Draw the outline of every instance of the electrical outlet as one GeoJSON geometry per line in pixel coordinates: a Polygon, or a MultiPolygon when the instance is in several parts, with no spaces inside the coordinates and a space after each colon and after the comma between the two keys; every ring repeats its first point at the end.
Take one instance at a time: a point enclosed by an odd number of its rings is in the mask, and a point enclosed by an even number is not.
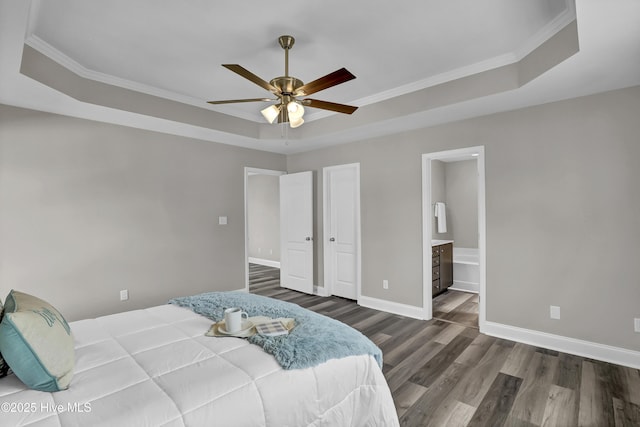
{"type": "Polygon", "coordinates": [[[383,289],[389,289],[389,284],[388,280],[384,279],[383,282],[383,289]]]}
{"type": "Polygon", "coordinates": [[[634,321],[634,331],[638,333],[640,333],[640,318],[635,318],[634,321]]]}
{"type": "Polygon", "coordinates": [[[560,307],[558,306],[550,306],[550,318],[553,319],[560,319],[560,307]]]}
{"type": "Polygon", "coordinates": [[[125,301],[129,299],[128,290],[121,290],[120,293],[120,299],[121,301],[125,301]]]}

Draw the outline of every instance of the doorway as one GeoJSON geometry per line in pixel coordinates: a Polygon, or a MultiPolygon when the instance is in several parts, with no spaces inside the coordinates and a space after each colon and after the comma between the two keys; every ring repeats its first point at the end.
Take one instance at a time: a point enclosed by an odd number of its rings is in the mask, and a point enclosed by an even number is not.
{"type": "Polygon", "coordinates": [[[325,292],[329,295],[334,295],[357,301],[360,297],[361,274],[360,203],[360,163],[323,167],[323,235],[324,278],[325,292]]]}
{"type": "Polygon", "coordinates": [[[456,301],[466,300],[465,294],[453,295],[452,301],[441,301],[444,297],[434,302],[432,292],[432,240],[439,238],[434,227],[434,204],[442,200],[435,200],[440,196],[434,194],[433,183],[433,172],[436,166],[435,161],[444,162],[456,162],[475,159],[475,163],[477,174],[477,223],[478,295],[477,305],[478,309],[478,326],[481,333],[483,331],[486,319],[486,240],[484,146],[466,148],[425,154],[422,157],[422,172],[423,232],[423,317],[428,320],[434,317],[434,303],[446,303],[450,308],[455,307],[456,301]]]}
{"type": "Polygon", "coordinates": [[[279,226],[281,262],[281,286],[290,289],[309,294],[314,294],[314,230],[313,171],[304,171],[285,175],[279,177],[279,192],[280,222],[279,226]]]}
{"type": "Polygon", "coordinates": [[[249,293],[250,274],[263,274],[267,270],[273,275],[277,268],[279,280],[280,257],[279,252],[280,243],[279,231],[279,176],[287,173],[283,171],[244,167],[244,201],[245,223],[245,291],[249,293]],[[265,197],[256,198],[255,193],[261,194],[265,197]]]}

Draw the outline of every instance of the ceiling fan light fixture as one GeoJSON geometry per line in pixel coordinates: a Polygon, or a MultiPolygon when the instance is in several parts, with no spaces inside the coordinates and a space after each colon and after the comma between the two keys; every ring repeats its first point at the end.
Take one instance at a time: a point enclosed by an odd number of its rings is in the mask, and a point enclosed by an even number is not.
{"type": "Polygon", "coordinates": [[[315,108],[346,114],[352,114],[358,107],[343,104],[311,99],[295,99],[299,97],[304,97],[346,82],[356,77],[345,68],[342,68],[310,82],[305,83],[289,74],[289,63],[288,59],[289,51],[294,44],[295,40],[292,36],[284,35],[277,39],[285,54],[285,71],[284,76],[277,77],[268,82],[238,64],[222,64],[222,66],[272,93],[278,99],[261,98],[207,101],[211,105],[250,102],[267,102],[276,101],[277,103],[261,110],[262,115],[272,125],[277,119],[277,123],[289,123],[291,128],[300,127],[304,122],[303,118],[305,111],[304,105],[315,108]]]}
{"type": "Polygon", "coordinates": [[[304,123],[304,119],[301,117],[294,119],[290,117],[289,123],[291,128],[296,128],[300,126],[304,123]]]}
{"type": "Polygon", "coordinates": [[[293,120],[302,118],[304,114],[304,107],[300,104],[294,101],[292,101],[287,104],[287,109],[289,117],[289,118],[293,120]]]}
{"type": "Polygon", "coordinates": [[[262,114],[269,123],[273,123],[280,113],[280,106],[278,105],[272,105],[262,110],[261,111],[262,114]]]}

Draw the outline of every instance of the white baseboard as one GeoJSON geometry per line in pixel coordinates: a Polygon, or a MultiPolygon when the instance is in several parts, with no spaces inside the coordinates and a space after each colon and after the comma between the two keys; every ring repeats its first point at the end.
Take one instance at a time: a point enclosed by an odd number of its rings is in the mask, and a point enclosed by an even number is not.
{"type": "Polygon", "coordinates": [[[448,287],[449,290],[464,292],[467,293],[479,294],[479,291],[475,290],[467,289],[459,287],[455,287],[455,285],[448,287]]]}
{"type": "Polygon", "coordinates": [[[264,259],[252,257],[248,257],[248,262],[250,263],[262,265],[276,268],[280,268],[280,262],[271,260],[264,259]]]}
{"type": "MultiPolygon", "coordinates": [[[[485,321],[479,331],[484,334],[513,341],[593,359],[630,367],[636,369],[640,369],[640,352],[612,346],[537,331],[491,322],[485,321]]],[[[358,299],[358,304],[365,307],[413,318],[424,319],[424,310],[419,307],[363,296],[358,299]]]]}
{"type": "Polygon", "coordinates": [[[462,291],[464,292],[479,293],[479,283],[468,282],[464,281],[460,281],[454,280],[452,285],[447,289],[453,290],[462,291]]]}
{"type": "Polygon", "coordinates": [[[424,320],[424,309],[421,307],[413,306],[370,297],[360,296],[357,302],[361,306],[387,312],[417,319],[424,320]]]}
{"type": "Polygon", "coordinates": [[[486,321],[480,331],[482,333],[493,336],[544,348],[563,352],[629,367],[636,369],[640,369],[640,352],[612,346],[567,337],[486,321]]]}

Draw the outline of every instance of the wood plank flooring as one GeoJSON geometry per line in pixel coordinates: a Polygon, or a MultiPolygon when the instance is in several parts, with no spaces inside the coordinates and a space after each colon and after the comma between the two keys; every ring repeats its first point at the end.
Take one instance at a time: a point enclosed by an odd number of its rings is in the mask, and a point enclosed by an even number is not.
{"type": "Polygon", "coordinates": [[[478,294],[464,292],[452,290],[448,291],[433,298],[433,318],[449,322],[456,323],[469,327],[478,328],[478,294]]]}
{"type": "Polygon", "coordinates": [[[291,302],[341,321],[361,331],[382,349],[384,356],[383,372],[389,384],[402,426],[408,427],[505,426],[515,427],[552,426],[562,427],[581,426],[605,427],[640,426],[640,370],[620,366],[504,340],[480,334],[470,315],[453,314],[451,306],[464,307],[469,313],[473,312],[473,297],[457,296],[457,304],[443,297],[434,303],[434,311],[441,318],[421,321],[362,307],[349,300],[336,297],[319,297],[279,288],[279,269],[250,264],[250,292],[291,302]]]}

